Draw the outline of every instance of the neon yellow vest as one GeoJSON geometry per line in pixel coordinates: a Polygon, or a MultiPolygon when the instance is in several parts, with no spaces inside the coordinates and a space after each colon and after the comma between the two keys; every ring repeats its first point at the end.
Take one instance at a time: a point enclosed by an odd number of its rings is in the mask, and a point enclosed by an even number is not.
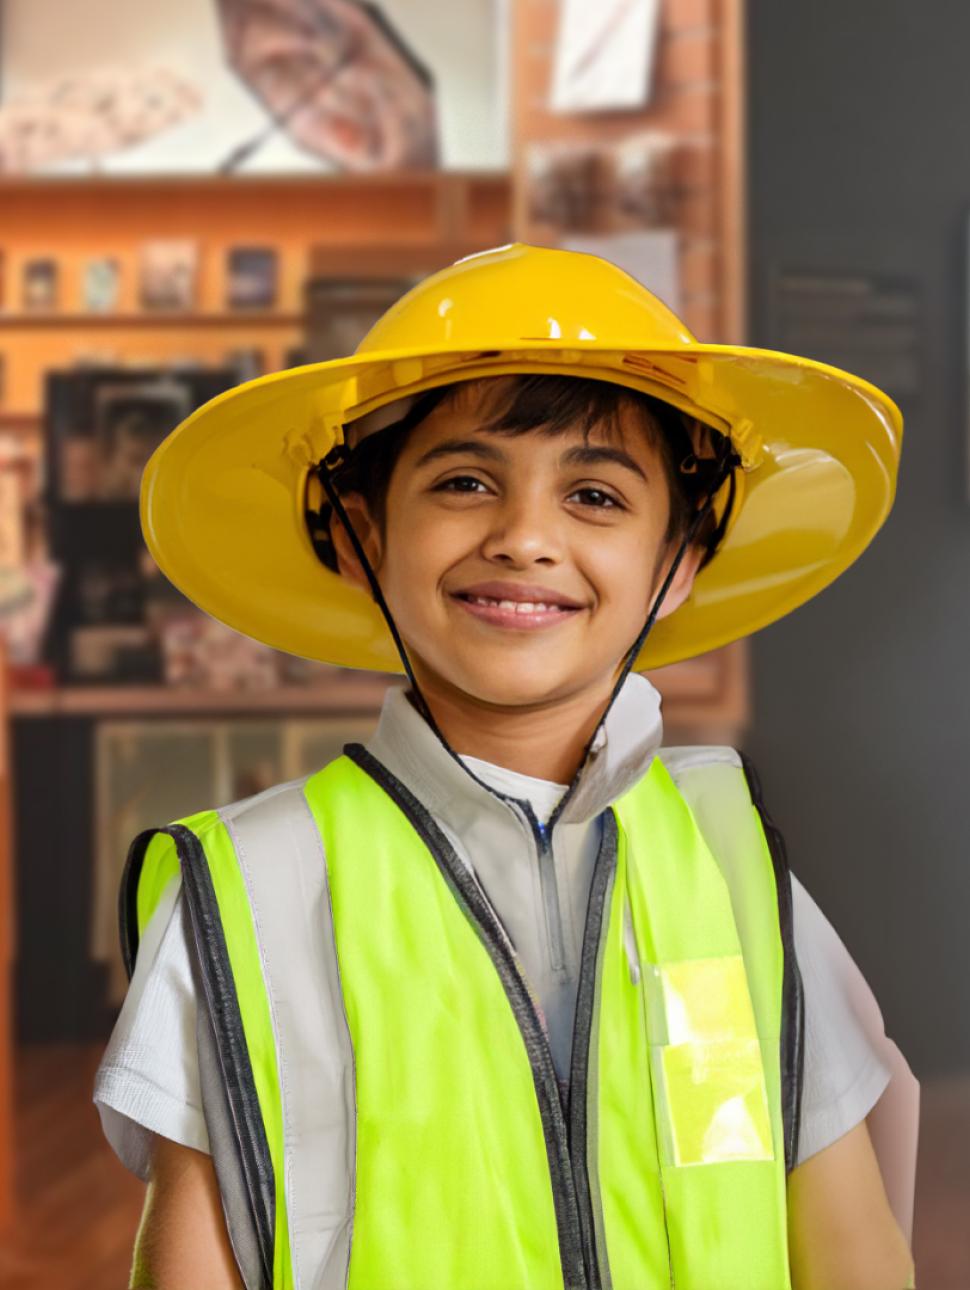
{"type": "MultiPolygon", "coordinates": [[[[788,991],[784,937],[778,926],[788,878],[748,796],[750,843],[741,858],[714,857],[689,806],[660,759],[607,812],[589,899],[568,1099],[564,1106],[535,1000],[489,902],[422,804],[362,747],[349,745],[346,754],[303,782],[303,795],[322,842],[342,1003],[353,1053],[355,1164],[350,1189],[348,1264],[318,1281],[304,1264],[302,1284],[381,1290],[785,1290],[790,1286],[786,1226],[786,1168],[794,1159],[791,1071],[783,1069],[788,991]]],[[[281,1290],[301,1285],[287,1213],[285,1113],[277,1037],[280,1002],[264,971],[259,918],[230,832],[219,812],[204,812],[134,840],[121,915],[130,956],[164,886],[180,867],[264,1266],[263,1285],[281,1290]]]]}

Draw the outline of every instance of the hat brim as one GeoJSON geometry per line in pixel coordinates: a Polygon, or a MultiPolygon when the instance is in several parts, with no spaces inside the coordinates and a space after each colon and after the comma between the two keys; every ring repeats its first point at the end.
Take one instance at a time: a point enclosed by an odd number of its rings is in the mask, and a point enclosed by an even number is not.
{"type": "Polygon", "coordinates": [[[391,400],[446,381],[530,371],[603,378],[660,396],[730,435],[744,462],[742,494],[719,550],[697,576],[689,599],[672,615],[656,623],[635,665],[638,670],[660,667],[722,646],[774,622],[818,593],[850,565],[870,542],[891,509],[902,434],[901,411],[883,392],[857,376],[812,360],[758,348],[698,344],[668,349],[585,345],[582,350],[521,342],[515,348],[484,352],[396,350],[288,369],[235,387],[200,407],[159,445],[144,469],[140,504],[142,528],[150,553],[173,585],[214,618],[281,651],[341,666],[399,673],[403,668],[380,612],[368,595],[325,567],[314,552],[304,515],[307,473],[341,437],[342,424],[391,400]]]}

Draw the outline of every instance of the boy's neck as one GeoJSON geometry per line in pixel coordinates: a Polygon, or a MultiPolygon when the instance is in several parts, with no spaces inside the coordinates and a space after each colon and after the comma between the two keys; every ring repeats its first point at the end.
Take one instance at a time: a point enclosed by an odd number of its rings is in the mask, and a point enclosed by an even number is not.
{"type": "MultiPolygon", "coordinates": [[[[526,707],[500,707],[480,702],[448,687],[421,680],[421,691],[442,734],[456,754],[469,755],[519,773],[562,784],[570,784],[580,764],[584,751],[598,724],[609,697],[609,687],[600,695],[586,691],[555,703],[526,707]]],[[[410,689],[407,698],[417,707],[410,689]]]]}

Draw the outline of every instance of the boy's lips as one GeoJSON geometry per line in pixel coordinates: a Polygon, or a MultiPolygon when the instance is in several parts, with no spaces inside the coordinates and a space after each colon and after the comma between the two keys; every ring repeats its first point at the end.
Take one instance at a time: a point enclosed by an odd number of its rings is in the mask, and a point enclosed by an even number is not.
{"type": "Polygon", "coordinates": [[[581,610],[583,606],[560,593],[539,586],[491,582],[479,584],[451,595],[469,613],[480,620],[495,626],[517,629],[536,629],[561,623],[581,610]]]}

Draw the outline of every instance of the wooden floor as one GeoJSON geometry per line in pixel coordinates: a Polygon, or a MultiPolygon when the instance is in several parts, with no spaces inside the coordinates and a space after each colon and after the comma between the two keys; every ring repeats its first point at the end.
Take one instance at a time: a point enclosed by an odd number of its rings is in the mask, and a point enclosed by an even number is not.
{"type": "MultiPolygon", "coordinates": [[[[21,1216],[16,1233],[0,1241],[0,1290],[123,1290],[127,1285],[133,1243],[145,1188],[122,1168],[101,1135],[99,1115],[89,1099],[101,1047],[45,1046],[20,1050],[17,1073],[17,1188],[21,1216]]],[[[921,1133],[914,1246],[919,1290],[970,1290],[970,1081],[970,1077],[923,1084],[921,1133]]]]}
{"type": "Polygon", "coordinates": [[[0,1287],[4,1290],[123,1290],[128,1284],[133,1243],[146,1187],[122,1167],[102,1136],[99,1116],[90,1098],[102,1046],[44,1046],[26,1048],[19,1051],[16,1075],[17,1195],[21,1217],[13,1237],[0,1247],[0,1287]]]}

